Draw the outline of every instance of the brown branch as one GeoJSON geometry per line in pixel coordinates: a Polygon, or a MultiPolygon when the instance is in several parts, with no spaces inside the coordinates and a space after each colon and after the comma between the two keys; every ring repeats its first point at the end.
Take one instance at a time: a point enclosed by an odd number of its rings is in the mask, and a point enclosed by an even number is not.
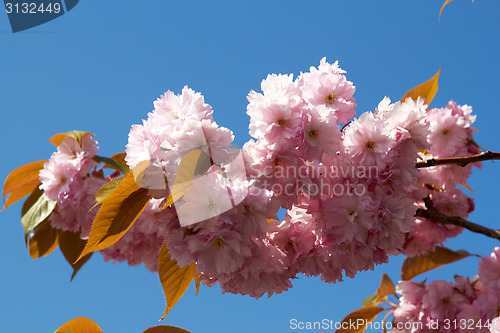
{"type": "Polygon", "coordinates": [[[445,225],[448,224],[459,226],[476,233],[482,234],[491,238],[495,239],[500,240],[500,230],[492,229],[486,227],[469,221],[457,216],[450,216],[442,214],[438,210],[433,207],[430,199],[428,198],[424,199],[427,209],[418,209],[415,215],[416,217],[420,217],[428,219],[445,225]]]}
{"type": "Polygon", "coordinates": [[[492,160],[500,160],[500,152],[485,151],[485,152],[475,155],[464,157],[439,158],[432,158],[428,160],[415,163],[417,168],[422,168],[443,165],[450,165],[450,164],[462,166],[463,167],[471,163],[479,162],[483,161],[492,160]]]}

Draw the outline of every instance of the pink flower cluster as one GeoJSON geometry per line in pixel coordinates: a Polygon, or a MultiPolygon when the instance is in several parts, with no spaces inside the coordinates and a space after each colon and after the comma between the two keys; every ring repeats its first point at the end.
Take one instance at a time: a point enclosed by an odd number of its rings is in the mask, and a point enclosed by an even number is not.
{"type": "Polygon", "coordinates": [[[458,107],[452,101],[446,108],[429,110],[422,99],[392,103],[385,97],[374,112],[367,112],[355,119],[354,87],[336,63],[330,64],[323,58],[318,68],[312,68],[294,80],[292,75],[269,75],[261,84],[262,93],[252,91],[249,95],[250,134],[255,138],[243,146],[243,172],[235,162],[238,156],[229,148],[234,138],[231,131],[216,124],[210,105],[206,104],[202,95],[186,87],[177,95],[169,91],[154,103],[154,108],[142,125],[134,125],[129,135],[126,160],[132,170],[147,161],[140,178],[141,186],[149,189],[154,199],[133,227],[118,243],[103,252],[106,260],[127,261],[133,265],[144,263],[151,270],[155,270],[158,251],[164,238],[172,258],[181,266],[197,263],[196,270],[204,284],[211,286],[218,282],[224,292],[246,294],[257,297],[279,293],[291,287],[291,282],[297,275],[320,276],[326,282],[336,282],[387,261],[389,255],[422,253],[461,230],[414,217],[417,208],[424,208],[423,198],[429,196],[438,210],[444,214],[466,217],[473,208],[472,200],[455,187],[466,180],[469,173],[455,167],[429,169],[421,173],[415,166],[416,161],[432,157],[446,157],[474,153],[471,124],[474,120],[469,107],[458,107]],[[175,204],[167,209],[158,209],[170,194],[174,194],[175,204]],[[186,173],[194,172],[193,179],[176,189],[178,178],[186,179],[186,173]],[[277,215],[280,207],[288,210],[280,222],[277,215]],[[208,166],[199,156],[209,156],[208,166]]]}
{"type": "MultiPolygon", "coordinates": [[[[471,116],[472,108],[466,105],[459,106],[451,100],[444,108],[432,109],[428,110],[426,116],[430,131],[427,139],[431,148],[421,154],[423,161],[432,158],[443,158],[459,156],[463,157],[480,153],[480,148],[473,142],[472,133],[478,131],[471,126],[477,116],[471,116]]],[[[451,216],[458,216],[466,219],[469,213],[474,210],[474,204],[472,199],[464,194],[461,189],[455,188],[460,184],[465,185],[473,166],[481,168],[481,163],[474,163],[464,167],[456,165],[445,165],[422,169],[421,181],[428,190],[428,196],[432,201],[435,208],[443,214],[451,216]]],[[[407,237],[404,253],[411,256],[434,250],[435,245],[442,244],[447,238],[454,237],[462,232],[462,228],[451,225],[445,225],[423,218],[416,218],[412,231],[407,237]]],[[[425,208],[425,204],[420,200],[418,208],[425,208]]]]}
{"type": "Polygon", "coordinates": [[[88,238],[92,223],[97,213],[98,209],[91,210],[96,203],[95,196],[100,187],[106,183],[102,175],[90,171],[99,164],[92,159],[98,151],[97,142],[93,140],[90,134],[83,135],[80,141],[69,134],[58,147],[57,151],[53,154],[40,173],[41,188],[48,199],[57,201],[56,207],[50,216],[51,224],[54,228],[75,232],[79,232],[82,239],[88,238]]]}
{"type": "Polygon", "coordinates": [[[479,264],[478,275],[472,279],[459,276],[455,276],[455,282],[448,282],[440,280],[436,280],[429,283],[410,281],[400,281],[396,289],[400,295],[399,302],[394,312],[394,327],[405,328],[392,332],[408,332],[417,333],[430,332],[449,333],[472,332],[499,332],[498,319],[492,320],[499,316],[500,302],[500,248],[496,247],[490,257],[483,257],[479,264]]]}

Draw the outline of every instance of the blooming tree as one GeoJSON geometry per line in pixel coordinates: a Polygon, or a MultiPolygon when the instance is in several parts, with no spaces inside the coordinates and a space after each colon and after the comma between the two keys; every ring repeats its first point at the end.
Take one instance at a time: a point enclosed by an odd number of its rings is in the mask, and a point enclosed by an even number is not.
{"type": "MultiPolygon", "coordinates": [[[[500,154],[482,150],[473,140],[475,117],[470,106],[461,106],[452,101],[440,108],[428,108],[436,92],[439,72],[430,80],[408,92],[401,101],[393,102],[385,96],[374,110],[356,116],[355,88],[337,62],[330,64],[323,58],[318,66],[294,79],[293,75],[270,74],[261,83],[261,91],[248,94],[251,139],[240,149],[233,145],[234,133],[214,122],[212,109],[201,94],[186,87],[178,94],[168,91],[154,102],[154,109],[141,124],[132,126],[125,152],[108,157],[98,156],[98,145],[91,133],[78,131],[57,134],[49,140],[58,148],[48,160],[34,162],[15,169],[6,179],[3,193],[6,207],[29,195],[22,208],[22,221],[31,258],[39,258],[59,247],[74,270],[72,278],[94,252],[100,252],[106,261],[124,262],[134,266],[144,264],[147,269],[160,275],[167,301],[164,318],[194,280],[198,289],[201,283],[207,286],[219,284],[223,291],[257,298],[281,293],[289,289],[297,275],[316,276],[329,283],[335,283],[386,262],[389,256],[406,255],[402,279],[395,287],[386,274],[376,293],[365,300],[362,308],[348,315],[336,329],[340,332],[361,332],[384,310],[393,315],[391,332],[464,332],[472,326],[476,332],[496,332],[500,305],[500,248],[495,248],[492,255],[481,259],[477,276],[472,278],[457,276],[455,283],[442,281],[418,282],[412,279],[421,273],[468,256],[466,251],[452,251],[441,246],[446,239],[460,234],[465,229],[500,239],[500,232],[466,221],[475,204],[462,190],[474,167],[480,168],[483,160],[500,159],[500,154]]],[[[94,327],[96,332],[101,330],[86,318],[77,318],[66,327],[94,327]]],[[[166,332],[186,332],[178,328],[158,326],[166,332]]]]}

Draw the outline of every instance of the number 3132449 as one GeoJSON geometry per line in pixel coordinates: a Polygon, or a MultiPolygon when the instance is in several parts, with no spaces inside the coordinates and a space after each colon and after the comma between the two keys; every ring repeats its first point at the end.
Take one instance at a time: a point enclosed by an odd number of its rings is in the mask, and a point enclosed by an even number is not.
{"type": "Polygon", "coordinates": [[[61,5],[58,3],[53,3],[49,2],[45,4],[43,2],[39,4],[35,3],[5,3],[6,10],[7,14],[15,13],[16,14],[28,14],[49,13],[53,13],[58,14],[61,10],[61,5]]]}

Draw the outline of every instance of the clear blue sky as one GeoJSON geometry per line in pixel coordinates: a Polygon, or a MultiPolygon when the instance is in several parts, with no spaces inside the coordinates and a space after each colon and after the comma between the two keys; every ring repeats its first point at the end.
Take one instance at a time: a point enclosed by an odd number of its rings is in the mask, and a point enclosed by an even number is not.
{"type": "MultiPolygon", "coordinates": [[[[456,0],[447,6],[439,23],[437,15],[444,0],[297,1],[293,0],[239,1],[82,0],[71,12],[42,26],[15,34],[11,34],[6,13],[0,10],[0,149],[1,153],[0,178],[2,182],[11,170],[25,163],[50,157],[54,148],[47,139],[55,133],[76,129],[95,133],[103,156],[123,151],[131,125],[140,122],[152,108],[152,102],[167,89],[179,92],[185,84],[202,93],[214,109],[216,122],[233,130],[240,145],[249,139],[246,95],[251,89],[259,90],[261,80],[269,73],[298,73],[318,64],[323,55],[330,61],[338,60],[356,86],[357,113],[372,110],[385,95],[397,101],[410,88],[430,78],[441,67],[440,87],[432,106],[444,106],[450,98],[461,104],[471,104],[478,116],[476,141],[484,148],[499,151],[500,97],[500,0],[456,0]]],[[[0,331],[9,333],[50,332],[74,317],[87,316],[96,321],[106,333],[135,333],[157,324],[166,306],[158,276],[142,268],[130,268],[125,264],[104,263],[100,255],[95,255],[70,284],[71,270],[58,250],[49,256],[35,261],[30,258],[24,245],[20,216],[21,204],[17,204],[0,214],[0,251],[2,258],[0,269],[0,331]]],[[[219,287],[202,287],[196,298],[192,287],[164,320],[164,324],[180,326],[194,333],[231,332],[291,332],[289,321],[293,318],[303,321],[340,320],[376,289],[384,271],[394,280],[398,279],[402,258],[393,258],[390,263],[339,284],[328,285],[318,279],[302,277],[294,282],[294,288],[280,295],[257,300],[244,296],[222,294],[219,287]]],[[[475,190],[476,208],[470,219],[492,227],[499,227],[498,201],[500,164],[489,162],[470,179],[469,185],[475,190]]],[[[447,243],[453,249],[464,248],[479,254],[489,254],[497,241],[466,233],[447,243]]],[[[478,259],[470,258],[428,275],[432,278],[452,279],[453,274],[475,275],[478,259]]]]}

